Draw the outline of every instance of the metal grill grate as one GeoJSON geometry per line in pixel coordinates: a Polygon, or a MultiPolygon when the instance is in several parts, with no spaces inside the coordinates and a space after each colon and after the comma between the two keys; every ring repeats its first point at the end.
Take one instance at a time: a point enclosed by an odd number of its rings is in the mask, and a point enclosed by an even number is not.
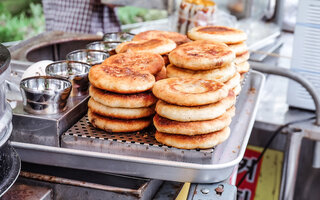
{"type": "MultiPolygon", "coordinates": [[[[88,119],[88,115],[86,115],[82,118],[67,131],[64,135],[67,135],[77,137],[96,139],[112,141],[122,143],[126,143],[137,144],[161,148],[164,147],[171,149],[172,147],[164,145],[156,141],[155,136],[154,138],[155,128],[151,126],[144,130],[138,132],[122,133],[117,133],[107,132],[103,130],[100,130],[92,126],[88,119]]],[[[209,149],[201,150],[200,149],[192,150],[180,150],[183,151],[195,151],[202,152],[207,154],[213,152],[214,148],[209,149]]]]}

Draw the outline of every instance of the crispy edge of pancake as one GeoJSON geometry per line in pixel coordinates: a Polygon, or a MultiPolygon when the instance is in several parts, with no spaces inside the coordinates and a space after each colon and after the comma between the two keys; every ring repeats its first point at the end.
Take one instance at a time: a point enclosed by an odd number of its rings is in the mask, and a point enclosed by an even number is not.
{"type": "Polygon", "coordinates": [[[129,67],[139,71],[143,70],[147,70],[148,71],[152,74],[154,75],[160,72],[163,66],[164,67],[165,66],[165,62],[163,58],[163,57],[158,54],[147,52],[136,52],[132,53],[119,53],[111,56],[105,60],[102,64],[103,65],[114,65],[120,67],[129,67]]]}
{"type": "Polygon", "coordinates": [[[227,88],[230,89],[231,89],[237,86],[238,85],[240,85],[241,81],[241,77],[240,73],[236,72],[234,76],[224,83],[227,88]]]}
{"type": "Polygon", "coordinates": [[[157,39],[144,40],[134,41],[124,42],[120,44],[116,47],[116,51],[117,53],[134,52],[147,52],[154,53],[162,55],[167,54],[176,48],[176,43],[173,41],[169,39],[165,39],[155,38],[157,39]]]}
{"type": "Polygon", "coordinates": [[[206,149],[211,148],[227,140],[230,135],[230,129],[231,128],[227,127],[223,129],[215,132],[205,134],[189,136],[187,135],[178,135],[163,133],[156,131],[155,136],[156,140],[159,142],[168,146],[171,146],[176,148],[187,149],[197,149],[195,148],[206,149]]]}
{"type": "Polygon", "coordinates": [[[174,134],[193,135],[205,134],[208,133],[218,131],[230,125],[231,121],[231,119],[235,114],[235,107],[233,106],[227,110],[223,115],[212,120],[195,121],[189,122],[181,122],[168,119],[160,116],[161,115],[156,114],[153,119],[154,125],[159,132],[166,133],[174,134]]]}
{"type": "Polygon", "coordinates": [[[169,103],[182,106],[197,106],[209,104],[214,103],[228,96],[228,89],[223,83],[211,80],[207,80],[190,78],[168,78],[156,82],[152,90],[154,95],[158,98],[169,103]]]}
{"type": "Polygon", "coordinates": [[[90,123],[95,127],[104,130],[108,132],[129,132],[138,131],[142,130],[147,127],[151,124],[152,120],[151,118],[132,119],[130,120],[118,119],[106,117],[101,116],[93,112],[89,109],[88,110],[88,118],[90,123]]]}
{"type": "Polygon", "coordinates": [[[242,88],[240,84],[238,85],[232,89],[232,90],[237,97],[240,93],[242,89],[242,88]]]}
{"type": "Polygon", "coordinates": [[[135,108],[125,108],[109,107],[102,104],[96,101],[92,98],[90,98],[88,102],[88,108],[93,112],[102,116],[121,119],[137,119],[141,118],[148,117],[154,114],[155,112],[154,106],[149,107],[135,108]]]}
{"type": "Polygon", "coordinates": [[[89,95],[96,101],[102,104],[110,107],[131,108],[135,108],[148,107],[156,103],[157,99],[150,90],[145,92],[130,94],[120,94],[107,91],[96,88],[94,86],[90,86],[89,91],[89,95]]]}
{"type": "Polygon", "coordinates": [[[179,106],[171,104],[168,103],[161,100],[157,102],[155,110],[156,110],[157,114],[165,118],[176,121],[188,122],[189,121],[196,121],[209,120],[214,119],[222,115],[225,113],[227,109],[228,109],[234,105],[236,101],[236,97],[232,90],[230,90],[229,93],[228,97],[225,98],[216,103],[207,105],[199,106],[191,106],[193,107],[185,106],[179,106]]]}
{"type": "Polygon", "coordinates": [[[167,77],[167,68],[165,67],[163,67],[161,71],[157,74],[155,76],[156,81],[163,80],[161,79],[166,79],[167,77]]]}
{"type": "Polygon", "coordinates": [[[248,47],[245,42],[241,42],[241,43],[234,44],[230,44],[228,45],[231,50],[235,52],[233,53],[237,54],[235,55],[238,56],[242,55],[248,51],[248,47]]]}
{"type": "Polygon", "coordinates": [[[244,62],[248,61],[250,57],[250,54],[248,50],[247,52],[246,52],[240,56],[238,56],[234,59],[234,63],[237,65],[244,62]]]}
{"type": "Polygon", "coordinates": [[[250,68],[250,66],[249,62],[245,61],[245,62],[240,63],[236,65],[236,67],[237,71],[241,74],[248,72],[250,68]]]}
{"type": "Polygon", "coordinates": [[[155,77],[147,71],[139,71],[126,67],[109,66],[103,65],[96,65],[90,68],[89,75],[89,80],[92,85],[100,89],[101,89],[117,93],[125,93],[123,94],[132,93],[136,93],[145,91],[151,89],[155,82],[155,77]]]}
{"type": "Polygon", "coordinates": [[[234,61],[235,57],[235,53],[225,44],[220,42],[214,41],[216,42],[210,41],[212,42],[205,41],[199,40],[201,41],[195,41],[184,44],[179,46],[169,53],[169,59],[171,63],[178,67],[186,69],[195,70],[208,70],[223,67],[221,66],[227,65],[234,61]]]}
{"type": "Polygon", "coordinates": [[[210,70],[200,70],[202,71],[197,70],[193,70],[185,69],[177,67],[172,64],[168,65],[167,68],[167,75],[169,78],[174,77],[181,77],[190,78],[188,77],[199,78],[209,80],[213,80],[221,82],[225,82],[227,81],[234,76],[237,71],[236,68],[232,62],[231,64],[224,66],[223,67],[210,70]]]}

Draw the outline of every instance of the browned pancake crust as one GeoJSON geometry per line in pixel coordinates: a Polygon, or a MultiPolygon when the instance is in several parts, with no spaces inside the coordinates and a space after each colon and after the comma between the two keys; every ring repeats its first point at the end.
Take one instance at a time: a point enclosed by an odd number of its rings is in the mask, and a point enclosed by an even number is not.
{"type": "Polygon", "coordinates": [[[152,90],[154,95],[158,98],[169,103],[177,105],[186,106],[195,106],[204,105],[216,102],[228,96],[228,90],[223,83],[211,80],[207,80],[191,78],[168,78],[156,82],[152,90]]]}
{"type": "Polygon", "coordinates": [[[138,71],[148,70],[151,74],[157,74],[162,68],[165,64],[163,58],[158,54],[151,53],[147,52],[142,53],[140,52],[136,52],[134,53],[120,53],[112,56],[106,59],[102,64],[105,65],[109,65],[107,66],[114,65],[120,67],[126,67],[134,69],[138,71]]]}
{"type": "Polygon", "coordinates": [[[158,38],[164,38],[173,40],[177,45],[181,45],[182,44],[190,41],[187,36],[176,32],[172,32],[155,30],[152,30],[148,31],[142,32],[134,36],[133,41],[142,40],[146,40],[158,38]]]}
{"type": "Polygon", "coordinates": [[[123,94],[115,93],[104,90],[102,90],[92,86],[90,86],[89,91],[90,96],[96,101],[107,106],[114,107],[133,108],[148,107],[156,103],[157,99],[150,90],[145,92],[130,94],[123,94]]]}
{"type": "Polygon", "coordinates": [[[170,63],[170,61],[168,57],[168,54],[164,54],[166,55],[162,55],[163,61],[164,59],[165,66],[169,65],[170,63]]]}
{"type": "Polygon", "coordinates": [[[138,131],[143,129],[147,127],[151,124],[151,118],[132,119],[130,120],[118,119],[114,118],[104,117],[93,112],[89,109],[88,112],[88,118],[90,123],[95,127],[104,130],[108,132],[129,132],[138,131]]]}
{"type": "Polygon", "coordinates": [[[176,66],[182,68],[194,70],[207,70],[221,67],[230,63],[234,60],[235,54],[226,44],[219,42],[211,42],[199,40],[199,41],[190,42],[179,46],[171,52],[170,51],[169,58],[170,62],[176,66]]]}
{"type": "Polygon", "coordinates": [[[211,148],[223,142],[228,138],[230,134],[230,130],[229,127],[227,127],[223,129],[222,130],[206,134],[196,135],[191,136],[187,135],[183,135],[171,134],[163,133],[156,131],[155,136],[155,137],[157,141],[166,145],[178,148],[185,149],[194,149],[198,148],[203,149],[211,148]]]}
{"type": "Polygon", "coordinates": [[[218,131],[230,125],[231,121],[231,118],[234,116],[235,112],[235,108],[234,106],[230,108],[223,115],[215,119],[211,120],[195,121],[187,122],[183,122],[171,120],[160,116],[160,115],[156,114],[153,119],[154,124],[156,128],[159,132],[175,134],[192,135],[206,134],[207,133],[218,131]]]}
{"type": "Polygon", "coordinates": [[[151,89],[155,81],[155,77],[147,71],[138,71],[128,67],[121,67],[102,65],[96,65],[91,68],[89,72],[89,79],[91,84],[97,88],[113,92],[120,93],[136,93],[145,91],[151,89]]]}

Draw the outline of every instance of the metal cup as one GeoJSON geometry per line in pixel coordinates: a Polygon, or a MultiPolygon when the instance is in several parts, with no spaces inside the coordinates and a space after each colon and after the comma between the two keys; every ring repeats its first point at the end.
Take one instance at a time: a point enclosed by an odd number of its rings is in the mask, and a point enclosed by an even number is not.
{"type": "Polygon", "coordinates": [[[106,59],[109,57],[109,53],[103,51],[95,50],[83,49],[79,49],[81,50],[77,50],[70,52],[71,53],[67,54],[66,59],[69,61],[74,61],[83,62],[88,64],[92,66],[95,65],[100,64],[106,59]]]}
{"type": "Polygon", "coordinates": [[[45,70],[46,74],[46,75],[51,76],[62,77],[67,79],[72,83],[72,87],[71,96],[82,96],[88,94],[89,83],[88,74],[91,67],[89,64],[76,61],[59,61],[48,65],[45,70]]]}
{"type": "Polygon", "coordinates": [[[20,82],[20,89],[22,94],[24,110],[29,113],[36,114],[56,114],[62,112],[66,109],[67,100],[70,94],[72,86],[71,82],[69,80],[57,77],[43,76],[38,76],[36,77],[31,77],[24,79],[20,82]]]}
{"type": "Polygon", "coordinates": [[[123,42],[131,41],[135,35],[131,33],[125,32],[111,32],[109,33],[105,33],[103,37],[103,41],[111,41],[116,42],[114,41],[123,42]]]}
{"type": "Polygon", "coordinates": [[[110,56],[116,54],[115,49],[117,46],[118,45],[122,43],[118,41],[97,41],[95,42],[89,43],[86,47],[87,49],[96,50],[104,51],[108,53],[109,53],[110,56]]]}

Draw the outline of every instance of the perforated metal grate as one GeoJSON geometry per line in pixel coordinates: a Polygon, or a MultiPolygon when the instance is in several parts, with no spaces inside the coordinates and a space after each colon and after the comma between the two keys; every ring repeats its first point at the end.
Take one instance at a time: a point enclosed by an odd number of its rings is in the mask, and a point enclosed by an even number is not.
{"type": "MultiPolygon", "coordinates": [[[[100,130],[92,126],[88,119],[88,115],[86,115],[82,118],[67,131],[64,135],[74,136],[78,137],[87,138],[93,139],[106,140],[122,143],[128,143],[144,145],[151,146],[156,148],[160,148],[164,147],[168,148],[172,148],[172,147],[164,145],[156,141],[154,134],[156,129],[152,126],[144,130],[138,132],[122,133],[117,133],[107,132],[103,130],[100,130]]],[[[182,150],[185,151],[197,151],[202,152],[207,154],[213,152],[214,148],[209,149],[201,150],[200,149],[192,150],[182,150]]]]}

